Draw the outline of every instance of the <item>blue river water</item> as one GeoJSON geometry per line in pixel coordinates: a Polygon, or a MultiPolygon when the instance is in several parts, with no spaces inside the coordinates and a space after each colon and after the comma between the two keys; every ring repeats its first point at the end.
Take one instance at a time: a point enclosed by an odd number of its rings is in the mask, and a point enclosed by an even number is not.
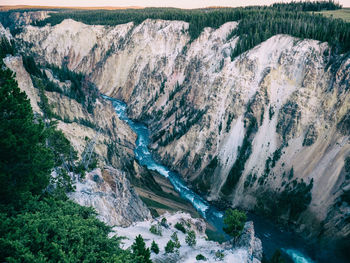
{"type": "MultiPolygon", "coordinates": [[[[207,221],[207,222],[215,227],[217,231],[223,233],[222,229],[223,225],[223,212],[219,210],[205,200],[199,195],[190,189],[177,173],[170,170],[165,166],[155,161],[152,156],[148,148],[149,140],[149,133],[148,129],[144,124],[136,122],[128,118],[126,114],[127,105],[123,102],[103,95],[102,97],[111,101],[119,118],[128,124],[137,135],[135,154],[136,159],[141,166],[145,166],[150,170],[156,171],[160,174],[168,179],[182,198],[190,202],[194,207],[207,221]]],[[[315,262],[306,255],[307,248],[302,245],[301,239],[295,238],[292,233],[283,232],[266,220],[254,215],[248,215],[249,220],[253,220],[256,234],[262,241],[264,252],[269,258],[276,249],[280,249],[291,258],[294,263],[310,263],[315,262]]]]}

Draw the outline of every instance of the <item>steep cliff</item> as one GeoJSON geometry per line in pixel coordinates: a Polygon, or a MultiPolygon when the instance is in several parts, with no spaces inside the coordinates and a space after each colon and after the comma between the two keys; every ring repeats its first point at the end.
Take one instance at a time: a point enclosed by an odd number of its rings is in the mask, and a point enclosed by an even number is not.
{"type": "Polygon", "coordinates": [[[17,37],[24,43],[23,48],[37,55],[42,61],[58,65],[67,65],[69,69],[87,74],[102,93],[121,99],[128,103],[130,117],[147,122],[152,132],[152,148],[161,160],[178,172],[196,189],[206,196],[209,200],[257,210],[282,222],[297,226],[298,230],[308,237],[331,236],[335,239],[347,238],[349,234],[349,205],[344,197],[350,179],[344,167],[345,160],[350,153],[349,134],[349,114],[350,58],[334,54],[327,44],[307,39],[303,40],[284,35],[277,35],[232,60],[229,56],[237,41],[236,37],[226,40],[228,36],[236,26],[236,22],[227,23],[216,29],[206,28],[198,38],[191,42],[187,32],[188,23],[178,21],[146,20],[137,26],[132,23],[115,26],[91,26],[65,19],[61,24],[39,28],[28,25],[17,37]]]}
{"type": "MultiPolygon", "coordinates": [[[[99,168],[92,171],[82,178],[70,172],[76,191],[68,194],[70,198],[82,205],[94,207],[98,213],[101,220],[112,226],[116,225],[127,226],[136,221],[140,221],[151,218],[150,212],[132,188],[126,176],[133,172],[133,162],[134,158],[133,151],[136,136],[128,126],[118,118],[111,103],[101,98],[97,98],[94,104],[93,110],[90,114],[86,108],[75,100],[59,93],[45,91],[45,95],[58,123],[57,128],[63,132],[76,151],[80,160],[90,147],[94,156],[97,160],[99,168]],[[114,168],[104,165],[113,165],[114,168]]],[[[7,56],[4,60],[5,64],[16,74],[16,79],[21,90],[25,91],[31,103],[32,108],[35,114],[44,115],[43,111],[40,106],[42,102],[39,88],[34,86],[31,77],[26,70],[23,64],[22,57],[7,56]]],[[[54,78],[50,71],[46,70],[51,79],[61,86],[68,85],[54,78]]]]}

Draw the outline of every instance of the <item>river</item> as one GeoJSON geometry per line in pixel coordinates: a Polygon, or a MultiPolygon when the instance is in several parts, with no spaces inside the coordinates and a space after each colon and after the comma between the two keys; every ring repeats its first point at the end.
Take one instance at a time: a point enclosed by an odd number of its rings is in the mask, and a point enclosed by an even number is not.
{"type": "MultiPolygon", "coordinates": [[[[127,123],[137,135],[135,154],[137,160],[141,166],[145,166],[149,169],[157,172],[168,179],[182,198],[190,202],[209,224],[213,225],[219,232],[222,232],[223,222],[223,212],[218,210],[217,208],[210,204],[199,195],[190,189],[177,173],[170,170],[165,166],[155,161],[152,156],[148,148],[149,140],[149,133],[148,129],[144,124],[136,122],[128,118],[126,111],[127,106],[124,102],[105,96],[102,97],[111,101],[119,118],[127,123]]],[[[248,214],[248,219],[253,220],[256,234],[262,241],[264,253],[270,258],[276,249],[280,249],[292,259],[296,263],[311,263],[316,261],[311,259],[309,255],[313,252],[311,247],[305,244],[305,242],[291,233],[281,230],[269,221],[256,215],[248,214]]],[[[332,262],[328,260],[326,262],[332,262]]]]}

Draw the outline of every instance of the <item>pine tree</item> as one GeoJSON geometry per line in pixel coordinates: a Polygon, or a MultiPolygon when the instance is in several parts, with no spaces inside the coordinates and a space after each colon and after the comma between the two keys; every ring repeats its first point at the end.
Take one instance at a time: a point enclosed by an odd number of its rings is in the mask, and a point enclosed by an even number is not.
{"type": "Polygon", "coordinates": [[[165,253],[174,253],[175,249],[175,243],[171,240],[169,240],[166,245],[165,248],[165,253]]]}
{"type": "Polygon", "coordinates": [[[150,249],[146,247],[143,237],[140,235],[138,235],[132,245],[132,252],[135,262],[136,263],[152,263],[151,259],[150,258],[150,249]]]}
{"type": "Polygon", "coordinates": [[[240,211],[236,209],[227,209],[225,213],[224,220],[224,224],[227,226],[222,229],[227,233],[227,234],[235,238],[241,235],[245,222],[247,218],[245,213],[240,211]]]}
{"type": "Polygon", "coordinates": [[[21,194],[30,192],[34,194],[40,194],[47,186],[49,182],[50,174],[54,164],[52,160],[53,156],[51,150],[46,147],[47,132],[45,130],[43,123],[34,119],[30,103],[25,93],[20,91],[11,71],[3,68],[3,62],[0,66],[0,202],[7,203],[18,198],[21,194]]]}
{"type": "Polygon", "coordinates": [[[179,241],[178,236],[176,232],[174,232],[171,236],[171,238],[174,242],[175,248],[179,249],[181,246],[180,242],[179,241]]]}
{"type": "Polygon", "coordinates": [[[186,235],[185,241],[188,245],[192,247],[196,245],[196,235],[194,231],[192,230],[190,231],[188,231],[187,236],[186,235]]]}
{"type": "Polygon", "coordinates": [[[160,253],[159,252],[159,247],[155,241],[153,239],[153,242],[151,244],[151,251],[155,253],[156,254],[160,253]]]}

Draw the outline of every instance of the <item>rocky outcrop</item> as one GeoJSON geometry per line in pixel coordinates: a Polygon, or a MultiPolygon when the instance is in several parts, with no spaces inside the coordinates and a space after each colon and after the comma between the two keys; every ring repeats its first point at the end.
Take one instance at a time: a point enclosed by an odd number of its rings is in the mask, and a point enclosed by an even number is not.
{"type": "Polygon", "coordinates": [[[129,106],[129,113],[132,118],[145,121],[151,130],[152,148],[161,160],[178,172],[195,188],[205,194],[207,199],[214,201],[222,200],[229,204],[270,213],[276,205],[284,207],[286,197],[292,197],[297,203],[293,209],[285,209],[273,215],[280,221],[295,225],[302,234],[310,238],[332,232],[339,240],[349,235],[346,209],[338,209],[336,205],[343,192],[342,188],[350,183],[343,170],[345,158],[350,154],[348,126],[350,59],[339,55],[334,57],[327,43],[307,39],[302,40],[285,35],[276,35],[231,61],[230,54],[238,38],[227,39],[228,34],[237,26],[236,22],[227,23],[216,29],[206,28],[198,38],[191,42],[187,32],[188,23],[177,21],[147,20],[136,26],[132,23],[112,27],[90,26],[71,20],[65,20],[59,25],[40,28],[27,26],[18,38],[28,44],[27,49],[36,54],[45,62],[68,65],[70,69],[88,74],[101,92],[125,101],[129,106]],[[336,211],[344,224],[333,224],[330,215],[336,211]],[[264,200],[265,206],[259,204],[258,200],[264,200]]]}
{"type": "Polygon", "coordinates": [[[157,263],[172,262],[176,263],[189,262],[198,262],[195,257],[199,254],[202,254],[207,259],[206,262],[217,262],[230,263],[234,262],[247,263],[259,263],[258,258],[252,256],[253,251],[251,247],[248,247],[253,243],[249,240],[257,240],[254,236],[254,232],[249,229],[249,233],[244,244],[240,247],[235,247],[233,248],[230,242],[221,244],[220,243],[208,240],[207,236],[204,234],[206,225],[202,218],[191,218],[190,214],[182,213],[171,214],[167,213],[160,218],[152,220],[136,223],[126,228],[116,227],[113,229],[117,235],[126,237],[121,246],[124,248],[130,248],[136,236],[140,234],[143,237],[147,247],[150,247],[153,240],[158,244],[160,250],[159,254],[152,253],[151,256],[152,261],[157,263]],[[193,246],[189,246],[186,242],[186,234],[175,228],[175,224],[183,221],[185,229],[195,231],[196,235],[196,244],[193,246]],[[180,247],[175,249],[174,253],[165,253],[165,247],[168,241],[173,239],[172,237],[175,232],[181,245],[180,247]],[[152,225],[156,226],[157,224],[162,234],[158,235],[151,233],[149,229],[152,225]],[[164,217],[166,220],[166,225],[159,224],[164,217]]]}
{"type": "Polygon", "coordinates": [[[243,247],[247,249],[248,251],[248,257],[250,260],[250,262],[258,262],[262,260],[263,254],[263,250],[261,240],[255,236],[254,225],[252,221],[248,221],[250,222],[246,222],[243,231],[241,235],[235,243],[234,241],[234,246],[237,247],[243,247]]]}
{"type": "Polygon", "coordinates": [[[41,111],[38,105],[40,101],[39,95],[38,94],[38,90],[34,88],[32,81],[29,74],[28,74],[23,65],[22,57],[18,56],[17,57],[9,56],[4,59],[4,61],[5,65],[15,73],[16,73],[16,77],[15,77],[19,87],[22,91],[24,91],[30,100],[31,105],[33,112],[38,113],[36,114],[41,114],[41,111]]]}
{"type": "Polygon", "coordinates": [[[81,205],[94,207],[98,213],[98,218],[111,226],[128,226],[135,222],[151,219],[151,215],[148,209],[131,187],[125,173],[111,167],[105,167],[102,169],[98,168],[86,174],[85,178],[75,183],[76,190],[67,196],[81,205]]]}
{"type": "Polygon", "coordinates": [[[13,25],[20,26],[28,25],[36,21],[40,21],[46,19],[48,16],[49,18],[49,13],[55,12],[53,11],[30,11],[28,12],[13,12],[9,15],[9,19],[10,19],[13,25]]]}
{"type": "Polygon", "coordinates": [[[10,29],[5,29],[3,25],[1,23],[0,26],[0,35],[1,37],[5,37],[7,40],[7,41],[11,42],[9,41],[13,40],[13,38],[9,30],[10,29]]]}

